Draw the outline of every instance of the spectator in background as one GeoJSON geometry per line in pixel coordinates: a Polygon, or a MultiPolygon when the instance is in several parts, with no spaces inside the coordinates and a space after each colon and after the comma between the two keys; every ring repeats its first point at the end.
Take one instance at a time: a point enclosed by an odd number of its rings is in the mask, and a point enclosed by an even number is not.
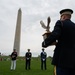
{"type": "Polygon", "coordinates": [[[1,53],[0,51],[0,55],[1,57],[1,53]]]}

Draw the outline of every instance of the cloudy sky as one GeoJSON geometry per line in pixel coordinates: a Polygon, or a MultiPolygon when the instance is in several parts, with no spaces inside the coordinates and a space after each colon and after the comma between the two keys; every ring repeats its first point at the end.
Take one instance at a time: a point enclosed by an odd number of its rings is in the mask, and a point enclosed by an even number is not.
{"type": "MultiPolygon", "coordinates": [[[[45,23],[45,25],[47,21],[47,17],[50,16],[51,18],[50,28],[52,32],[55,23],[59,18],[60,16],[59,11],[62,9],[66,8],[70,8],[74,10],[75,11],[75,1],[73,0],[64,0],[66,1],[60,0],[0,0],[0,52],[3,54],[7,54],[7,55],[11,54],[12,50],[13,52],[13,47],[15,34],[16,24],[18,9],[21,8],[22,12],[22,17],[21,32],[21,36],[20,51],[20,55],[24,56],[26,51],[27,51],[28,48],[30,48],[33,56],[38,56],[40,54],[41,50],[42,49],[41,44],[43,40],[42,34],[45,32],[45,29],[42,28],[40,24],[40,20],[43,20],[45,23]]],[[[48,56],[52,56],[53,55],[53,51],[55,47],[53,46],[49,47],[44,50],[46,51],[48,56]]],[[[72,21],[75,21],[75,13],[72,16],[72,21]]]]}

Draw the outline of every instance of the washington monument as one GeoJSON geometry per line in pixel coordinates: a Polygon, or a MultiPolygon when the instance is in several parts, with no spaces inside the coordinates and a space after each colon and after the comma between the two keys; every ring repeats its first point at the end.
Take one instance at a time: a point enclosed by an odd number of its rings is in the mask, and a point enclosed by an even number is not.
{"type": "Polygon", "coordinates": [[[20,43],[21,31],[21,20],[22,12],[20,8],[18,11],[17,20],[15,33],[14,44],[13,49],[16,49],[18,56],[20,55],[20,43]]]}

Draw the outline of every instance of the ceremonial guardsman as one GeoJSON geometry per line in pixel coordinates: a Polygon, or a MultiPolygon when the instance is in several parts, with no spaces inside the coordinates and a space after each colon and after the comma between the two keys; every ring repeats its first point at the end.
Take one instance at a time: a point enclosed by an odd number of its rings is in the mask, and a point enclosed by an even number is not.
{"type": "Polygon", "coordinates": [[[25,55],[26,63],[26,68],[25,66],[26,70],[29,69],[30,69],[31,60],[32,52],[31,54],[30,49],[28,49],[28,53],[27,51],[25,55]]]}
{"type": "Polygon", "coordinates": [[[46,59],[47,55],[45,51],[44,53],[44,49],[42,49],[41,56],[41,70],[45,69],[46,71],[46,59]]]}
{"type": "Polygon", "coordinates": [[[60,18],[56,23],[54,27],[54,29],[50,35],[47,37],[49,38],[47,38],[43,41],[42,46],[43,47],[45,48],[49,46],[56,40],[58,41],[55,48],[53,57],[52,62],[52,64],[56,66],[56,75],[75,75],[75,24],[71,19],[71,18],[73,11],[72,9],[64,9],[60,11],[60,18]]]}
{"type": "Polygon", "coordinates": [[[13,52],[12,52],[10,56],[11,56],[11,70],[15,70],[16,68],[16,63],[17,53],[15,48],[13,52]]]}

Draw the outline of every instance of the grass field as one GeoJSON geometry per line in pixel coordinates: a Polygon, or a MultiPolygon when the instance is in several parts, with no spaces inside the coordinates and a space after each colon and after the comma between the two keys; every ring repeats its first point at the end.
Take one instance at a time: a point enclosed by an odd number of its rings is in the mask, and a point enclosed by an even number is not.
{"type": "Polygon", "coordinates": [[[17,60],[17,66],[15,71],[11,71],[10,68],[10,64],[11,64],[10,60],[8,61],[0,61],[0,75],[53,75],[53,66],[51,64],[51,59],[49,58],[47,58],[47,70],[41,70],[40,65],[40,58],[32,58],[31,63],[31,70],[25,70],[25,60],[19,60],[21,59],[17,60]]]}

